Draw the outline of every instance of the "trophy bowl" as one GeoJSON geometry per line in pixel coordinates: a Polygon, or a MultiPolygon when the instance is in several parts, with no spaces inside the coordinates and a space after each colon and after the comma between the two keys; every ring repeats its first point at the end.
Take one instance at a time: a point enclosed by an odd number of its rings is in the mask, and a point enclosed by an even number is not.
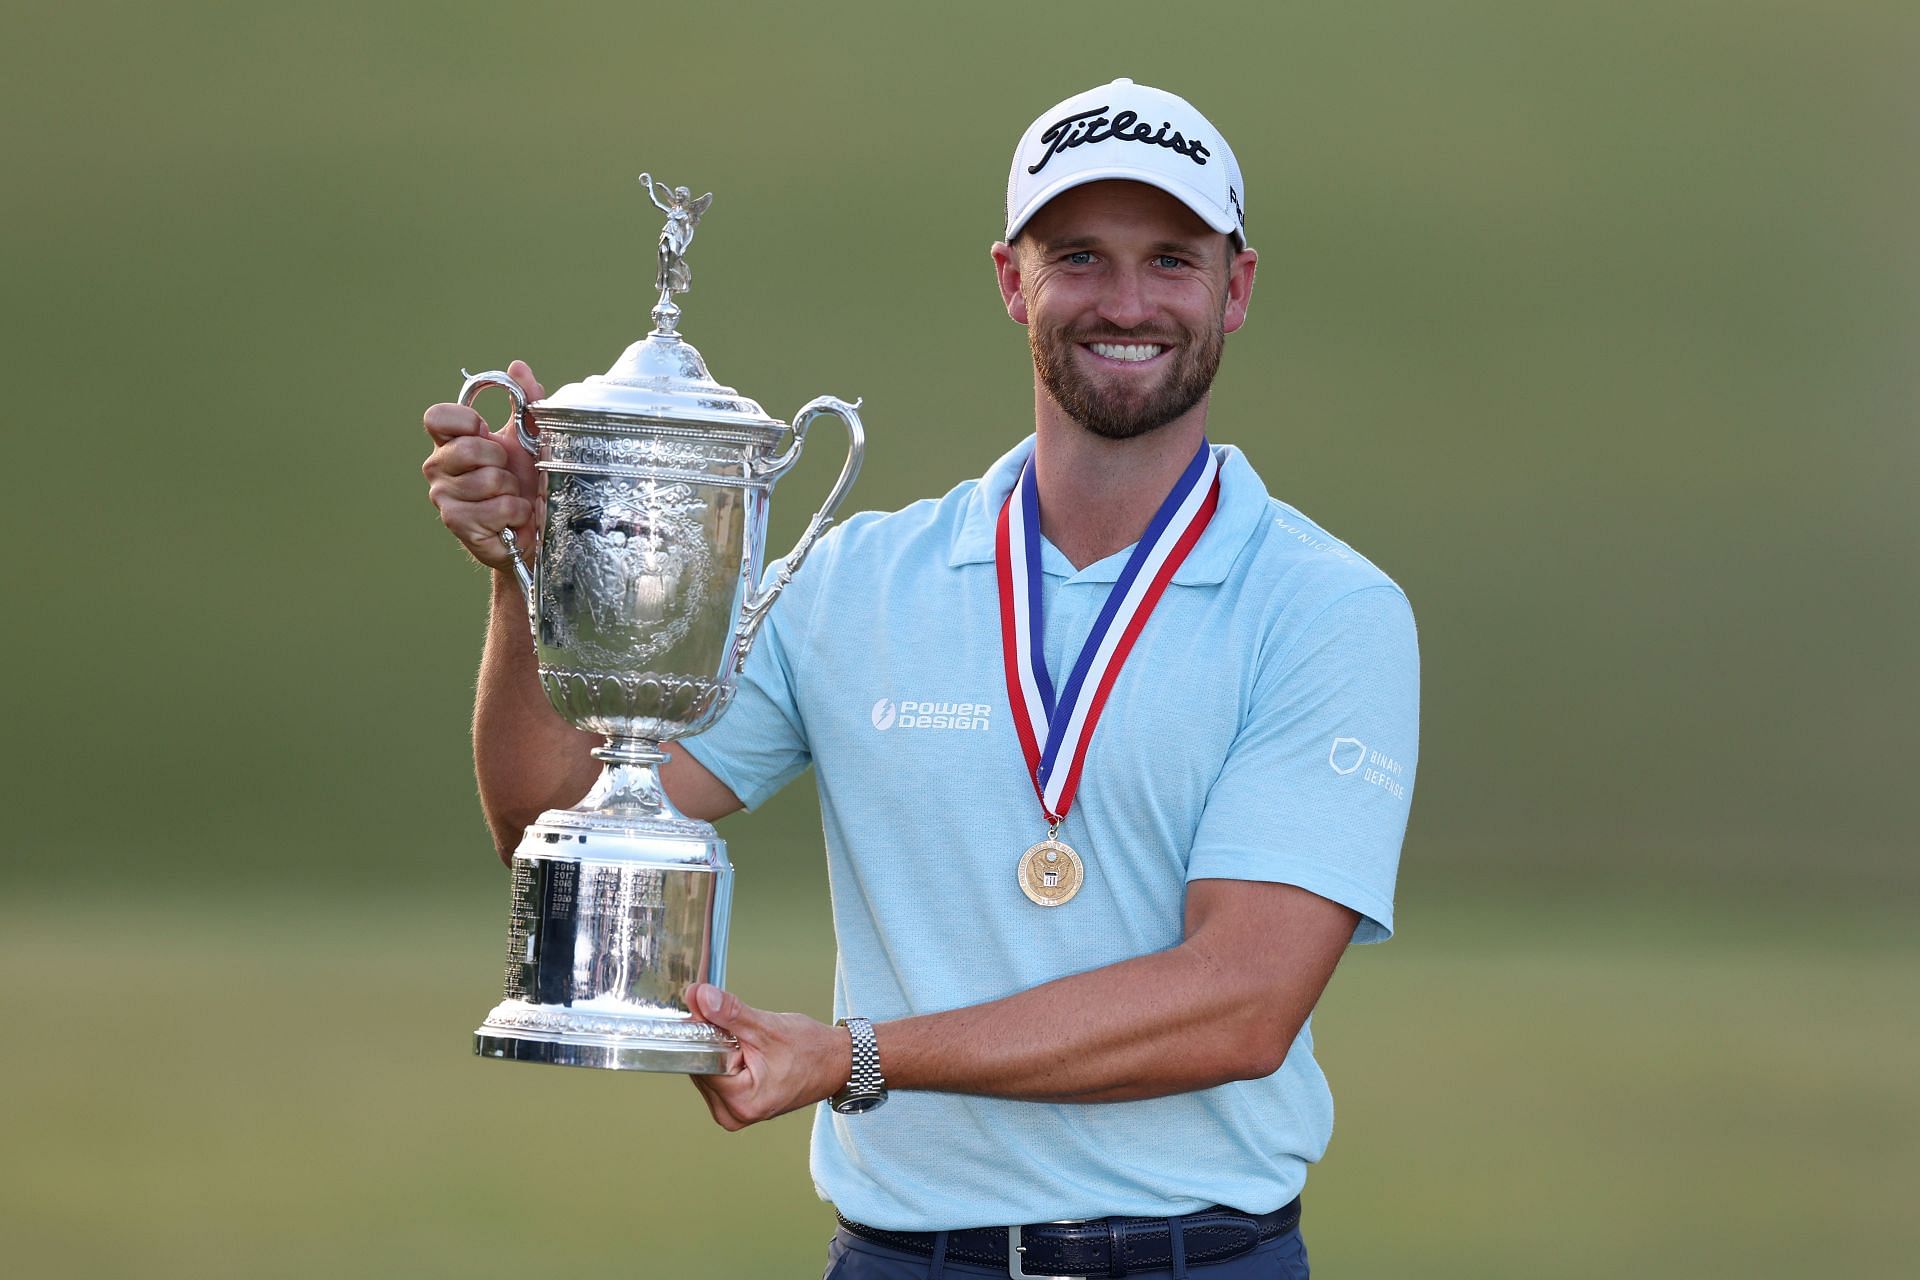
{"type": "Polygon", "coordinates": [[[513,857],[504,996],[474,1035],[481,1056],[562,1065],[707,1074],[726,1072],[735,1043],[686,1007],[684,989],[697,980],[724,987],[733,870],[713,826],[678,813],[659,784],[664,742],[701,733],[724,713],[760,625],[851,489],[865,451],[858,406],[825,395],[805,405],[788,426],[710,375],[699,352],[676,331],[680,310],[671,300],[690,280],[683,255],[708,201],[641,177],[669,221],[662,233],[653,330],[607,370],[531,405],[506,373],[469,374],[458,401],[469,406],[482,389],[498,385],[512,398],[514,435],[535,456],[546,487],[545,514],[530,567],[511,530],[503,532],[528,609],[542,686],[556,713],[608,741],[592,753],[604,766],[592,789],[574,807],[546,811],[527,829],[513,857]],[[851,440],[840,476],[794,548],[763,582],[764,547],[772,488],[799,459],[811,424],[824,415],[841,419],[851,440]]]}

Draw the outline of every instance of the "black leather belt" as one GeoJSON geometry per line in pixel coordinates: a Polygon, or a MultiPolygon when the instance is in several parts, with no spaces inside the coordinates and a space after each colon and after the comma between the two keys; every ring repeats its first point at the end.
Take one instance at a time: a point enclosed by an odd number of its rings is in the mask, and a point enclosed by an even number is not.
{"type": "MultiPolygon", "coordinates": [[[[946,1260],[1005,1267],[1011,1277],[1116,1277],[1171,1268],[1173,1255],[1169,1219],[1114,1217],[1089,1221],[959,1230],[947,1233],[946,1260]]],[[[1220,1206],[1180,1218],[1186,1264],[1193,1267],[1240,1257],[1264,1242],[1293,1230],[1299,1223],[1302,1202],[1297,1199],[1269,1214],[1248,1214],[1220,1206]]],[[[835,1212],[841,1227],[854,1235],[905,1252],[931,1257],[935,1247],[935,1233],[884,1230],[849,1220],[835,1212]]]]}

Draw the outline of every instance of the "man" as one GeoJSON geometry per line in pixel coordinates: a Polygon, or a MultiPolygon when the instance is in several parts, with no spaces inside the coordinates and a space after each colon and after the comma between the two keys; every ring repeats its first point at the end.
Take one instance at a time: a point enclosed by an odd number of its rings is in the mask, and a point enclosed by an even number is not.
{"type": "MultiPolygon", "coordinates": [[[[726,718],[678,751],[664,778],[681,810],[709,819],[761,802],[812,763],[821,794],[839,954],[833,1027],[696,984],[689,1005],[741,1041],[736,1072],[693,1080],[725,1129],[816,1104],[813,1176],[841,1216],[828,1274],[849,1277],[968,1275],[1306,1276],[1297,1197],[1331,1133],[1331,1098],[1313,1057],[1308,1017],[1346,945],[1390,936],[1393,886],[1416,758],[1418,675],[1413,619],[1400,589],[1357,553],[1269,494],[1238,450],[1206,444],[1208,394],[1225,339],[1245,322],[1255,271],[1238,166],[1220,133],[1184,99],[1122,79],[1066,101],[1036,120],[1015,150],[1004,239],[991,252],[1007,314],[1030,331],[1036,429],[979,480],[892,514],[856,515],[820,544],[772,613],[726,718]]],[[[482,802],[504,858],[540,809],[574,802],[595,776],[591,739],[551,713],[539,688],[514,585],[499,571],[475,715],[482,802]]],[[[537,476],[526,457],[467,410],[439,404],[425,415],[437,447],[424,468],[444,521],[482,562],[502,569],[501,527],[530,527],[537,476]]]]}

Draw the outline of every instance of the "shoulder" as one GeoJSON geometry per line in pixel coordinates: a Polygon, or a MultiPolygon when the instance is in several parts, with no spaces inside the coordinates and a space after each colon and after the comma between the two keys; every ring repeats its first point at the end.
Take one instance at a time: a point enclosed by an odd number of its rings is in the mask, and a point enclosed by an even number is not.
{"type": "MultiPolygon", "coordinates": [[[[770,621],[795,636],[813,632],[817,620],[867,616],[908,594],[940,591],[948,566],[967,562],[954,554],[959,531],[968,527],[966,508],[977,482],[969,479],[941,498],[919,500],[893,511],[864,510],[845,517],[827,529],[793,577],[770,621]]],[[[769,578],[780,570],[780,552],[770,546],[764,574],[769,578]]]]}
{"type": "Polygon", "coordinates": [[[919,500],[893,511],[863,510],[845,518],[827,532],[821,543],[822,577],[852,574],[869,580],[875,571],[888,567],[922,569],[949,564],[958,541],[974,531],[977,479],[960,482],[942,497],[919,500]]]}
{"type": "Polygon", "coordinates": [[[1357,549],[1291,504],[1269,496],[1235,571],[1240,581],[1239,607],[1248,611],[1259,630],[1258,647],[1262,660],[1286,669],[1316,653],[1329,658],[1342,651],[1360,662],[1390,652],[1411,659],[1416,646],[1412,608],[1405,591],[1388,573],[1357,549]]]}
{"type": "Polygon", "coordinates": [[[1208,566],[1195,575],[1232,583],[1238,609],[1258,605],[1322,606],[1346,594],[1378,588],[1404,597],[1404,593],[1387,573],[1355,547],[1298,508],[1272,494],[1244,452],[1230,444],[1214,446],[1221,463],[1221,504],[1215,521],[1221,525],[1224,545],[1209,558],[1205,541],[1198,549],[1208,566]],[[1221,550],[1231,557],[1231,567],[1223,561],[1221,550]]]}
{"type": "Polygon", "coordinates": [[[1389,574],[1351,545],[1290,504],[1271,496],[1267,501],[1264,522],[1253,539],[1254,571],[1264,580],[1288,581],[1297,589],[1329,600],[1355,591],[1383,588],[1405,598],[1405,592],[1389,574]]]}

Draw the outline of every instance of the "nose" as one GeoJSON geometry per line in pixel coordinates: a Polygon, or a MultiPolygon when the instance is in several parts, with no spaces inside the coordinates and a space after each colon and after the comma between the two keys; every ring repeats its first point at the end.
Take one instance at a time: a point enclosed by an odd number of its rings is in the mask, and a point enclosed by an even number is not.
{"type": "Polygon", "coordinates": [[[1098,311],[1102,319],[1118,328],[1133,329],[1145,323],[1152,316],[1153,308],[1145,282],[1137,270],[1118,269],[1107,273],[1098,306],[1098,311]]]}

